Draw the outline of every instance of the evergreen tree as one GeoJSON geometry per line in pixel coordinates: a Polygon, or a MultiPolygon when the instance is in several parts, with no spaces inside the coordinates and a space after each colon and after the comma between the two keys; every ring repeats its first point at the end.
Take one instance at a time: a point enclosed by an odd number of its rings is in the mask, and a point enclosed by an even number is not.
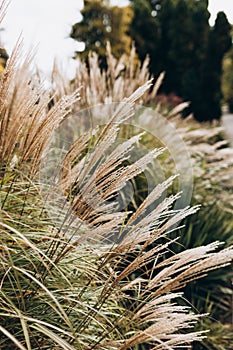
{"type": "MultiPolygon", "coordinates": [[[[193,33],[192,18],[190,15],[189,6],[187,2],[183,0],[177,0],[176,4],[172,7],[173,12],[172,17],[170,23],[169,33],[170,33],[168,52],[168,59],[171,68],[167,75],[168,85],[169,90],[173,92],[180,96],[183,96],[183,84],[184,74],[186,74],[192,66],[192,55],[194,50],[192,37],[193,33]]],[[[160,21],[162,20],[161,16],[162,10],[161,11],[160,16],[160,21]]],[[[165,7],[163,6],[164,10],[167,11],[165,7]]]]}
{"type": "Polygon", "coordinates": [[[211,28],[209,24],[208,0],[131,0],[134,17],[132,24],[131,34],[136,43],[137,50],[140,58],[144,58],[146,53],[150,54],[151,62],[150,68],[152,74],[156,76],[162,71],[166,72],[165,79],[160,91],[167,94],[174,93],[186,100],[191,101],[190,108],[185,111],[185,114],[192,112],[198,120],[206,120],[219,119],[221,115],[221,90],[222,62],[224,54],[230,49],[229,24],[224,13],[220,13],[217,18],[214,28],[211,28]],[[146,23],[150,24],[146,28],[146,23]]]}
{"type": "Polygon", "coordinates": [[[158,57],[159,55],[159,44],[160,36],[158,23],[153,15],[153,9],[150,3],[146,0],[136,0],[132,2],[133,17],[132,22],[130,28],[130,34],[133,40],[135,41],[139,58],[142,62],[148,54],[150,57],[150,62],[151,72],[158,74],[159,69],[158,65],[159,61],[158,57]]]}
{"type": "MultiPolygon", "coordinates": [[[[171,45],[174,35],[174,30],[173,25],[175,14],[174,6],[174,2],[170,0],[164,0],[159,4],[154,4],[154,10],[156,14],[156,20],[160,29],[160,35],[158,49],[157,62],[154,62],[153,68],[157,64],[160,70],[159,74],[162,70],[166,72],[166,74],[163,86],[163,92],[168,93],[173,92],[176,81],[175,74],[175,69],[174,62],[171,56],[172,56],[170,51],[171,45]]],[[[156,74],[157,72],[154,70],[152,73],[156,74]]]]}
{"type": "Polygon", "coordinates": [[[199,67],[201,63],[197,60],[203,60],[203,52],[205,52],[209,26],[208,21],[209,17],[208,6],[208,1],[204,0],[202,1],[174,0],[132,0],[132,7],[134,11],[134,17],[131,28],[131,34],[136,43],[140,59],[144,57],[147,52],[152,59],[151,67],[151,71],[155,76],[162,70],[166,70],[166,78],[163,85],[163,91],[167,93],[171,92],[175,92],[179,94],[184,94],[184,90],[183,77],[185,81],[184,72],[188,75],[192,76],[193,65],[199,67]],[[138,24],[142,22],[145,28],[145,22],[150,24],[148,30],[142,30],[142,26],[138,24]],[[152,32],[154,35],[153,40],[147,40],[152,36],[152,32]],[[146,15],[149,21],[145,20],[146,15]],[[148,9],[145,12],[144,8],[148,9]],[[153,16],[153,21],[150,20],[153,16]]]}
{"type": "MultiPolygon", "coordinates": [[[[223,71],[222,88],[224,101],[227,105],[229,109],[230,112],[233,113],[233,46],[232,46],[230,51],[225,55],[223,62],[223,71]]],[[[233,25],[231,31],[232,41],[233,39],[233,25]]]]}
{"type": "Polygon", "coordinates": [[[118,58],[124,53],[129,53],[131,44],[131,39],[128,33],[132,17],[132,11],[130,7],[120,8],[116,6],[112,7],[110,6],[109,1],[99,0],[84,0],[84,6],[81,12],[82,16],[82,20],[72,26],[70,36],[74,39],[85,44],[85,50],[82,52],[76,52],[77,55],[86,60],[89,52],[93,51],[97,52],[100,58],[100,63],[103,68],[106,63],[105,57],[106,51],[106,44],[108,40],[111,44],[112,54],[118,58]]]}
{"type": "Polygon", "coordinates": [[[189,66],[186,66],[182,73],[181,70],[182,80],[182,91],[181,95],[184,100],[190,101],[190,107],[183,113],[186,115],[193,113],[196,118],[203,116],[199,119],[204,119],[203,104],[207,103],[203,100],[203,76],[205,68],[205,63],[207,50],[208,46],[209,30],[210,30],[209,21],[210,14],[208,11],[208,0],[204,0],[200,1],[193,1],[189,2],[190,19],[191,24],[190,37],[189,45],[191,49],[189,53],[189,66]]]}
{"type": "Polygon", "coordinates": [[[220,119],[221,115],[221,101],[223,96],[221,89],[221,85],[223,69],[223,58],[227,51],[230,50],[232,44],[231,35],[231,27],[228,21],[224,12],[219,12],[216,19],[214,26],[209,33],[208,46],[206,56],[205,64],[203,74],[203,85],[202,89],[203,99],[203,107],[201,113],[197,114],[196,112],[196,118],[199,120],[207,120],[220,119]]]}

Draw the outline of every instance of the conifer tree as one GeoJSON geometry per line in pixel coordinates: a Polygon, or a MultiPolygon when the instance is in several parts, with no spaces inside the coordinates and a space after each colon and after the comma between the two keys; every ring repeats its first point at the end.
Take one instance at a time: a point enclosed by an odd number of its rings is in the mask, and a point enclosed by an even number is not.
{"type": "Polygon", "coordinates": [[[221,113],[221,101],[223,96],[221,89],[221,85],[223,69],[223,60],[224,56],[228,50],[230,50],[232,44],[231,39],[231,27],[228,21],[224,12],[218,12],[214,27],[209,31],[208,47],[207,49],[205,65],[203,73],[203,86],[202,90],[203,96],[203,109],[200,114],[196,114],[196,118],[199,120],[203,120],[203,115],[205,120],[220,119],[221,113]]]}
{"type": "MultiPolygon", "coordinates": [[[[222,87],[223,97],[224,101],[227,105],[230,113],[233,113],[233,46],[232,46],[230,51],[224,56],[223,65],[223,72],[222,87]]],[[[231,33],[232,39],[233,41],[233,25],[231,28],[231,33]]]]}
{"type": "Polygon", "coordinates": [[[150,69],[152,74],[156,76],[162,71],[166,71],[166,76],[160,91],[167,94],[174,93],[183,99],[191,102],[190,107],[185,111],[184,116],[192,112],[199,121],[219,119],[221,115],[221,100],[222,96],[221,89],[222,67],[222,61],[225,54],[230,48],[231,44],[230,35],[230,26],[224,13],[219,13],[214,27],[210,28],[209,21],[208,0],[196,1],[198,0],[131,0],[132,7],[134,11],[134,18],[132,24],[131,34],[136,43],[137,50],[140,58],[144,58],[147,52],[151,59],[150,69]],[[149,23],[147,31],[145,23],[149,23]]]}

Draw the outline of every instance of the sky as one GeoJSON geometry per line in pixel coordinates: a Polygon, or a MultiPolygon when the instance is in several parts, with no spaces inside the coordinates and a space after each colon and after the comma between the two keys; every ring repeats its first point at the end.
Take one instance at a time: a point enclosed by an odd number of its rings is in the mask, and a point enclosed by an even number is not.
{"type": "MultiPolygon", "coordinates": [[[[80,10],[83,5],[83,0],[11,0],[7,13],[0,27],[4,29],[0,33],[0,39],[2,44],[6,49],[10,54],[21,32],[24,42],[24,51],[27,52],[36,47],[36,52],[35,63],[45,74],[49,74],[52,68],[53,62],[55,58],[63,67],[70,79],[75,72],[76,62],[72,57],[79,44],[69,37],[72,25],[81,19],[80,10]]],[[[209,10],[211,14],[210,23],[213,24],[218,11],[224,11],[228,18],[229,22],[233,23],[233,0],[209,0],[209,10]]],[[[119,6],[127,4],[127,0],[112,0],[111,3],[119,6]]]]}

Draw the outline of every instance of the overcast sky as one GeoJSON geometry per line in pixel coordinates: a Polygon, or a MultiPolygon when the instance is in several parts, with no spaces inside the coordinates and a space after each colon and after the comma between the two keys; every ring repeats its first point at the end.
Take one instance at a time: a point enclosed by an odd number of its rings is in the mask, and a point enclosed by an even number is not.
{"type": "MultiPolygon", "coordinates": [[[[37,46],[36,64],[46,73],[50,72],[55,56],[61,62],[71,78],[76,63],[72,60],[72,56],[77,47],[77,43],[69,37],[71,26],[80,19],[80,10],[83,4],[83,0],[11,0],[5,19],[1,25],[5,29],[1,33],[1,40],[6,49],[10,53],[21,31],[24,39],[24,48],[26,52],[36,46],[37,46]]],[[[209,10],[211,13],[211,24],[213,23],[217,12],[223,10],[227,15],[229,21],[233,23],[233,0],[209,0],[209,10]]],[[[116,5],[123,5],[127,3],[127,0],[111,0],[116,5]]]]}

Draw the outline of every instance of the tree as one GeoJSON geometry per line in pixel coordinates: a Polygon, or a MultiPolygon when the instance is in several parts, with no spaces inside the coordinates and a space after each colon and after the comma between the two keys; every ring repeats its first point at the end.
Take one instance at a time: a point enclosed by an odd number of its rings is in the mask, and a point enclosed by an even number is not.
{"type": "Polygon", "coordinates": [[[190,19],[191,25],[189,35],[189,41],[187,44],[191,48],[187,55],[189,58],[189,65],[183,65],[184,69],[181,66],[180,76],[182,76],[182,96],[184,100],[190,101],[190,107],[185,110],[184,116],[193,113],[196,119],[203,120],[205,119],[205,112],[203,112],[203,103],[206,103],[203,98],[203,76],[207,50],[210,26],[209,25],[209,20],[210,14],[208,11],[208,1],[205,0],[201,1],[192,1],[189,3],[190,19]]]}
{"type": "MultiPolygon", "coordinates": [[[[190,88],[186,85],[196,79],[196,73],[194,67],[199,69],[201,60],[203,60],[203,52],[206,48],[207,35],[209,26],[208,21],[209,17],[209,13],[207,9],[208,3],[206,0],[197,2],[184,0],[131,0],[132,6],[134,12],[134,16],[131,33],[135,41],[139,56],[141,58],[141,42],[144,43],[143,57],[147,51],[151,58],[151,73],[157,76],[162,70],[166,70],[166,76],[161,90],[166,93],[174,92],[179,95],[185,98],[190,98],[190,88]],[[150,29],[146,32],[137,27],[134,23],[139,23],[141,18],[145,21],[146,15],[150,23],[150,29]],[[147,40],[148,36],[147,32],[156,33],[153,40],[147,40]],[[140,5],[142,1],[147,9],[147,14],[140,5]]],[[[197,85],[195,80],[194,85],[197,85]]]]}
{"type": "Polygon", "coordinates": [[[225,53],[231,49],[232,43],[230,31],[231,31],[231,27],[228,21],[224,12],[218,12],[214,27],[209,31],[208,45],[205,64],[203,74],[203,85],[202,89],[203,97],[203,109],[202,114],[196,115],[197,119],[202,120],[204,115],[204,120],[208,120],[219,119],[221,115],[221,101],[223,96],[222,94],[221,85],[223,69],[223,60],[225,53]]]}
{"type": "Polygon", "coordinates": [[[217,17],[214,27],[210,28],[209,21],[208,0],[130,0],[130,6],[122,8],[110,6],[110,2],[106,0],[85,0],[82,12],[83,19],[72,26],[71,36],[76,40],[85,43],[85,51],[78,53],[81,58],[86,59],[89,51],[96,51],[100,57],[100,64],[102,68],[106,67],[106,43],[110,40],[113,55],[118,58],[124,53],[130,53],[131,36],[134,40],[139,58],[144,61],[146,55],[150,55],[150,73],[156,77],[164,70],[166,74],[160,92],[167,94],[174,93],[186,101],[191,101],[190,107],[184,112],[184,116],[192,112],[199,121],[219,119],[221,115],[221,104],[222,94],[221,90],[222,68],[224,54],[231,48],[230,26],[224,13],[220,12],[217,17]]]}
{"type": "Polygon", "coordinates": [[[150,57],[150,67],[152,72],[156,71],[157,74],[159,69],[158,65],[154,65],[155,60],[158,64],[157,54],[158,56],[159,54],[158,46],[160,37],[159,29],[160,30],[157,22],[153,15],[152,8],[150,4],[147,0],[136,0],[132,2],[133,17],[132,22],[130,28],[130,34],[136,44],[138,54],[141,61],[143,61],[148,54],[150,57]]]}
{"type": "MultiPolygon", "coordinates": [[[[231,113],[233,113],[233,46],[232,46],[230,51],[225,55],[223,62],[223,70],[222,89],[224,102],[228,105],[228,108],[231,113]]],[[[231,34],[233,38],[233,25],[232,27],[231,34]]]]}
{"type": "Polygon", "coordinates": [[[124,53],[130,53],[131,39],[128,33],[132,17],[132,11],[129,6],[122,8],[116,6],[112,7],[110,6],[109,1],[99,0],[84,0],[84,6],[81,12],[82,16],[82,20],[72,26],[72,28],[70,36],[74,39],[85,44],[85,50],[82,52],[76,52],[76,55],[86,60],[89,52],[93,51],[97,52],[100,58],[100,63],[103,68],[106,64],[105,56],[106,54],[106,44],[108,40],[111,44],[111,47],[113,55],[118,58],[124,53]]]}
{"type": "Polygon", "coordinates": [[[167,94],[174,93],[186,100],[191,101],[190,107],[185,111],[185,115],[193,112],[195,117],[200,121],[205,120],[219,119],[221,115],[221,87],[222,65],[223,56],[230,47],[229,34],[229,24],[224,13],[220,13],[217,18],[214,28],[211,28],[209,24],[208,0],[131,0],[131,5],[134,12],[134,16],[131,28],[131,34],[135,42],[139,57],[143,59],[147,52],[151,59],[150,69],[152,74],[156,76],[162,71],[166,71],[166,76],[160,91],[167,94]],[[211,88],[209,85],[211,81],[211,88]]]}

